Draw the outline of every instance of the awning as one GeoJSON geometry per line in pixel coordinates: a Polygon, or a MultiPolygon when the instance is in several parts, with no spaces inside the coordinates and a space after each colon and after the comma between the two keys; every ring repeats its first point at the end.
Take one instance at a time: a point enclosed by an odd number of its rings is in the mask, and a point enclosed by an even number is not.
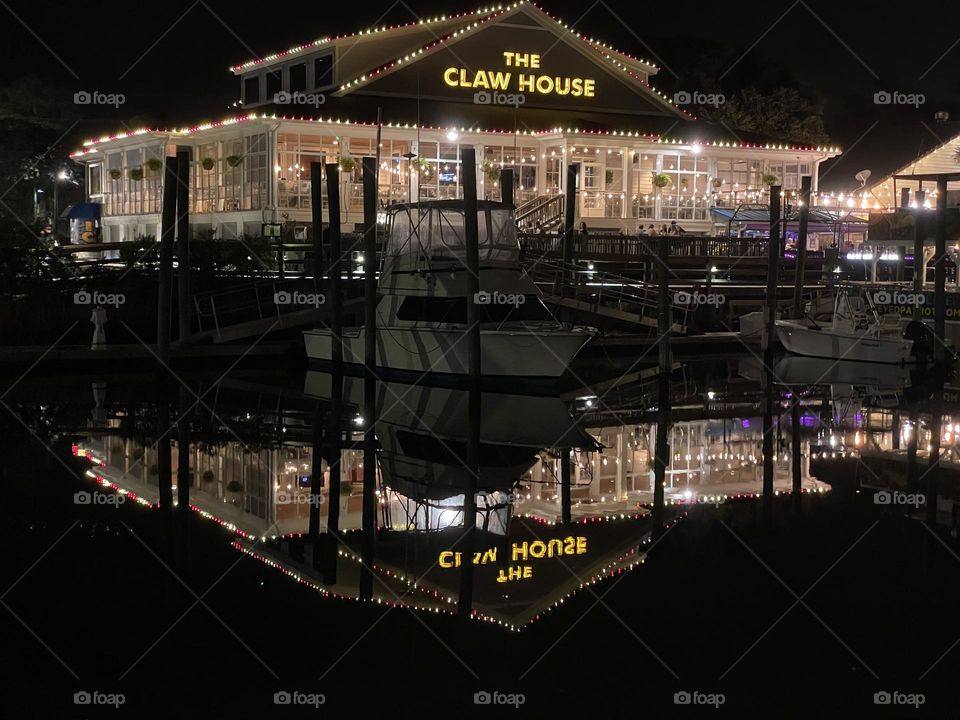
{"type": "Polygon", "coordinates": [[[61,218],[71,219],[98,220],[101,218],[101,207],[99,203],[77,203],[67,207],[61,215],[61,218]]]}
{"type": "MultiPolygon", "coordinates": [[[[726,208],[714,207],[710,209],[711,214],[716,220],[724,222],[757,223],[769,224],[769,208],[765,206],[742,206],[737,208],[726,208]]],[[[815,224],[833,226],[840,223],[849,224],[867,224],[866,220],[850,214],[841,215],[837,212],[821,208],[811,208],[808,215],[808,223],[815,224]]],[[[799,220],[799,210],[794,210],[784,217],[789,222],[795,222],[799,220]]]]}

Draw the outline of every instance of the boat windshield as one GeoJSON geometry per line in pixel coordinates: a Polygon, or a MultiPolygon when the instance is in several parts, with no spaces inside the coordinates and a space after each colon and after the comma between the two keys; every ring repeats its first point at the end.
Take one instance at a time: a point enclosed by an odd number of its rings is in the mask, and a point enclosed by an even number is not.
{"type": "MultiPolygon", "coordinates": [[[[439,202],[406,205],[398,207],[390,214],[389,233],[385,251],[386,263],[405,260],[412,264],[449,260],[457,260],[466,264],[466,241],[464,229],[464,210],[461,202],[439,202]]],[[[512,208],[498,203],[480,202],[478,206],[478,240],[480,261],[519,262],[519,250],[512,208]]]]}

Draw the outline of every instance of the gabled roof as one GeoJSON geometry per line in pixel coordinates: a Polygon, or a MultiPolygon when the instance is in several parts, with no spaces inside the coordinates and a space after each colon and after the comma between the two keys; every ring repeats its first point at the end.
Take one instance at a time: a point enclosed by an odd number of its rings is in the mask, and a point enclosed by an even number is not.
{"type": "Polygon", "coordinates": [[[655,74],[657,70],[655,65],[626,54],[596,40],[575,32],[561,20],[550,15],[533,3],[522,0],[518,0],[512,4],[495,10],[482,17],[476,16],[469,22],[443,36],[435,36],[426,44],[402,55],[358,74],[342,83],[334,95],[343,96],[356,91],[370,83],[396,72],[412,63],[420,61],[441,50],[446,49],[478,33],[493,23],[523,14],[556,35],[559,42],[565,42],[581,52],[587,60],[592,62],[609,74],[618,76],[627,84],[677,118],[688,120],[696,119],[693,115],[674,105],[665,94],[656,90],[639,73],[655,74]]]}
{"type": "Polygon", "coordinates": [[[859,141],[847,148],[842,156],[823,163],[820,168],[819,192],[859,190],[861,183],[855,179],[855,175],[862,170],[870,170],[871,175],[865,187],[873,188],[895,174],[912,174],[916,172],[918,163],[935,159],[937,153],[944,154],[944,171],[959,169],[952,155],[955,147],[960,147],[960,121],[938,122],[917,121],[909,123],[879,124],[866,132],[859,141]]]}

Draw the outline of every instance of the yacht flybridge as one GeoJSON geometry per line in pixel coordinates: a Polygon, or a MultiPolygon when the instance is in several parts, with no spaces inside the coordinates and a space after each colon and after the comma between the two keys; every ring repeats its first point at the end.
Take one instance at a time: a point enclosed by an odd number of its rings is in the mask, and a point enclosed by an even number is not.
{"type": "MultiPolygon", "coordinates": [[[[380,269],[377,312],[377,367],[401,373],[460,375],[468,373],[469,344],[466,339],[468,303],[477,302],[481,339],[481,372],[485,376],[555,379],[562,375],[581,348],[594,336],[589,328],[569,328],[559,323],[545,306],[537,286],[521,269],[512,206],[490,201],[478,201],[479,255],[479,294],[469,298],[463,201],[445,200],[391,206],[387,213],[388,234],[380,269]]],[[[304,332],[306,351],[310,360],[331,361],[334,338],[331,330],[324,328],[304,332]]],[[[365,328],[357,327],[343,329],[343,357],[345,364],[363,364],[365,328]]]]}

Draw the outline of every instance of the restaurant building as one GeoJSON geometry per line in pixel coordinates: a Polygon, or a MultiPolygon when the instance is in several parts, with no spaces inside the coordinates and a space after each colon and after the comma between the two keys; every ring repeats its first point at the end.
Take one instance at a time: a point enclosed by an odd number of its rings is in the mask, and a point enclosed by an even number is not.
{"type": "Polygon", "coordinates": [[[580,34],[533,3],[522,1],[454,16],[443,15],[402,26],[374,28],[351,35],[324,38],[229,68],[240,88],[237,115],[180,129],[139,129],[87,141],[72,157],[85,165],[89,201],[101,205],[104,243],[159,235],[163,157],[182,149],[191,151],[190,204],[192,226],[224,238],[260,235],[263,223],[282,223],[304,240],[311,221],[311,162],[339,163],[343,230],[351,231],[362,221],[361,157],[378,156],[380,207],[400,202],[461,197],[460,157],[464,147],[476,148],[479,188],[485,198],[500,199],[499,172],[514,169],[517,218],[528,227],[554,228],[562,221],[568,164],[578,164],[576,217],[590,228],[629,232],[676,222],[687,232],[712,234],[728,227],[710,211],[765,199],[768,184],[780,183],[790,196],[808,173],[816,181],[819,163],[839,153],[835,148],[796,145],[759,138],[699,121],[652,86],[658,66],[580,34]]]}

